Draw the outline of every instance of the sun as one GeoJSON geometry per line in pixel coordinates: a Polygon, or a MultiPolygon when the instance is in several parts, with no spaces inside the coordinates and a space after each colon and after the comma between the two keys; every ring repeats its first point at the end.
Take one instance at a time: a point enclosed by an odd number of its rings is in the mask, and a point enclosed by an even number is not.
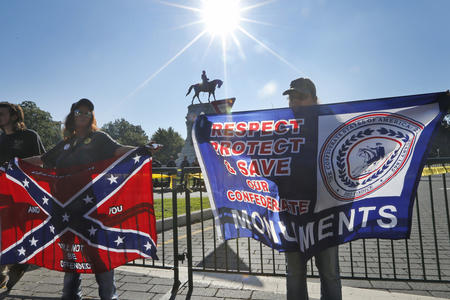
{"type": "Polygon", "coordinates": [[[256,3],[252,5],[240,4],[248,2],[255,2],[252,0],[198,0],[199,6],[189,6],[184,4],[186,0],[174,0],[169,2],[164,0],[156,0],[161,4],[191,11],[199,18],[194,21],[180,26],[179,29],[191,26],[203,25],[204,26],[194,38],[190,41],[172,57],[146,79],[133,91],[124,99],[128,99],[132,97],[142,89],[153,79],[192,46],[209,33],[210,39],[209,45],[205,48],[205,56],[214,40],[218,40],[222,46],[222,58],[224,69],[224,81],[228,82],[227,68],[228,62],[226,53],[232,49],[229,45],[234,44],[239,52],[241,58],[245,60],[246,56],[239,40],[239,36],[248,38],[272,55],[298,73],[302,73],[298,68],[244,28],[244,23],[253,23],[272,26],[272,24],[261,22],[242,15],[248,15],[250,11],[277,1],[278,0],[260,0],[256,3]],[[233,43],[228,43],[230,39],[233,43]]]}
{"type": "Polygon", "coordinates": [[[239,27],[241,19],[240,13],[241,11],[240,4],[240,0],[208,0],[203,2],[203,6],[201,9],[202,21],[205,25],[206,31],[213,35],[219,35],[223,36],[226,35],[231,34],[239,27]]]}

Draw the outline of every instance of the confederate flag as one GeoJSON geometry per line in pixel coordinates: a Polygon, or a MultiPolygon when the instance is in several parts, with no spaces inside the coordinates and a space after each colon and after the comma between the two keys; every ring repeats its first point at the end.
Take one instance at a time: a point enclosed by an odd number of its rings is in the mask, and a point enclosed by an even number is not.
{"type": "Polygon", "coordinates": [[[99,273],[107,271],[138,258],[156,258],[156,232],[151,179],[151,159],[144,148],[137,148],[120,157],[88,165],[78,166],[74,168],[50,170],[33,166],[17,159],[10,162],[4,171],[0,171],[0,217],[1,223],[0,264],[25,263],[33,264],[59,271],[85,273],[99,273]]]}

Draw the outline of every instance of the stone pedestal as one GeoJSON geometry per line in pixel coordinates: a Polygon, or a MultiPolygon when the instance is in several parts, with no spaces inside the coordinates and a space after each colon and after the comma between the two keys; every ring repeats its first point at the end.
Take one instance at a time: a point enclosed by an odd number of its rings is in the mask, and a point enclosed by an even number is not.
{"type": "Polygon", "coordinates": [[[178,167],[183,159],[185,155],[190,164],[194,161],[196,157],[192,139],[192,128],[197,116],[203,113],[206,114],[215,114],[230,113],[233,105],[235,101],[235,98],[229,98],[215,101],[208,103],[193,104],[188,106],[188,112],[186,118],[187,137],[186,138],[185,143],[175,162],[178,167]]]}

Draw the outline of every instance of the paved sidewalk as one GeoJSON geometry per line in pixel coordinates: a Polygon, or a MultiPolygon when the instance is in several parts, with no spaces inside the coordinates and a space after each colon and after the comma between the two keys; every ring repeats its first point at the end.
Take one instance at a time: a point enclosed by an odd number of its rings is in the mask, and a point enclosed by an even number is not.
{"type": "MultiPolygon", "coordinates": [[[[190,299],[285,299],[285,277],[251,276],[202,272],[195,272],[194,277],[194,288],[190,299]]],[[[404,300],[411,299],[423,300],[440,299],[450,299],[450,284],[441,284],[400,282],[343,280],[343,299],[347,300],[396,299],[404,300]]],[[[173,280],[173,271],[168,270],[128,266],[124,266],[116,269],[116,280],[119,296],[123,300],[128,299],[132,300],[145,299],[170,299],[173,280]]],[[[59,299],[61,295],[63,273],[52,271],[42,268],[37,268],[27,273],[8,295],[3,291],[0,295],[0,299],[59,299]]],[[[82,275],[82,286],[85,299],[98,299],[97,286],[93,275],[82,275]]],[[[185,299],[188,291],[187,280],[187,268],[180,268],[180,274],[181,286],[175,299],[185,299]]],[[[316,300],[320,298],[320,285],[317,279],[308,279],[308,288],[311,300],[316,300]]]]}

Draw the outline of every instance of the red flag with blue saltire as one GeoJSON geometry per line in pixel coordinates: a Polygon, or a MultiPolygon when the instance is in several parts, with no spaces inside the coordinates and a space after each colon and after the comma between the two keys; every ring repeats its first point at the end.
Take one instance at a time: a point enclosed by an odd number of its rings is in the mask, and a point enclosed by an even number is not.
{"type": "Polygon", "coordinates": [[[151,179],[151,158],[145,148],[137,148],[120,157],[88,165],[78,166],[73,168],[50,170],[30,165],[18,159],[11,161],[4,171],[0,171],[0,196],[1,240],[0,264],[25,263],[36,265],[59,271],[85,273],[99,273],[107,271],[138,258],[156,258],[156,225],[153,206],[153,197],[151,179]]]}

